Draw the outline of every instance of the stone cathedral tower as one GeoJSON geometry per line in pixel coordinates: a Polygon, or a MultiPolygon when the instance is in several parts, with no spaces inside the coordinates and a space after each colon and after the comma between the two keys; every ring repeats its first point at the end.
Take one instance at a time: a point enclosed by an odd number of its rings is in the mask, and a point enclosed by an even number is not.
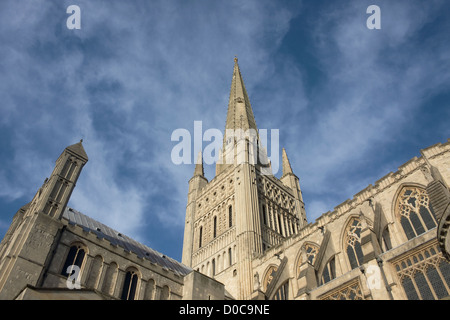
{"type": "Polygon", "coordinates": [[[41,286],[45,280],[46,272],[48,268],[58,241],[54,241],[59,238],[64,227],[62,220],[63,214],[82,169],[89,160],[81,142],[67,147],[57,160],[53,172],[38,191],[31,202],[22,207],[15,215],[12,223],[0,245],[0,299],[13,299],[25,285],[41,286]]]}
{"type": "Polygon", "coordinates": [[[280,180],[273,175],[264,147],[261,145],[254,115],[238,64],[237,58],[235,58],[223,144],[216,167],[216,175],[210,182],[205,178],[200,154],[192,177],[189,182],[182,261],[186,265],[223,283],[232,296],[238,299],[250,299],[254,295],[257,284],[252,266],[253,259],[297,232],[307,223],[303,200],[298,177],[293,172],[285,150],[282,150],[282,166],[283,173],[280,180]]]}
{"type": "MultiPolygon", "coordinates": [[[[258,129],[237,60],[235,60],[223,142],[216,166],[215,177],[210,181],[205,177],[201,152],[189,183],[182,260],[183,264],[67,206],[68,202],[88,157],[81,142],[66,147],[57,160],[53,171],[29,203],[18,210],[0,245],[0,299],[77,299],[172,300],[228,299],[361,300],[379,299],[400,300],[427,300],[450,299],[450,140],[420,150],[420,157],[415,157],[319,217],[313,222],[307,223],[299,178],[294,174],[285,149],[281,149],[282,173],[280,178],[274,177],[279,168],[268,160],[264,144],[265,130],[258,129]]],[[[271,156],[278,155],[278,145],[271,139],[271,156]]]]}

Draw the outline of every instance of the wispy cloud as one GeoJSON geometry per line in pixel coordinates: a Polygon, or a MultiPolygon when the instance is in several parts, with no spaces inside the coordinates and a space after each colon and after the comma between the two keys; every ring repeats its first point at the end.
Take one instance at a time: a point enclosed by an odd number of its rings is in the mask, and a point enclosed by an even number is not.
{"type": "Polygon", "coordinates": [[[188,166],[176,166],[170,162],[171,132],[177,128],[190,128],[195,120],[202,120],[206,127],[223,128],[234,54],[239,56],[249,74],[262,75],[267,62],[288,29],[295,10],[278,8],[271,2],[201,2],[82,1],[78,3],[82,11],[82,30],[65,29],[66,8],[70,3],[51,1],[38,5],[33,1],[18,3],[9,1],[3,5],[1,19],[4,26],[1,37],[5,44],[0,51],[3,72],[0,89],[5,99],[0,111],[2,136],[10,141],[9,148],[15,159],[0,171],[2,198],[30,198],[45,177],[50,174],[54,161],[64,147],[82,138],[90,160],[84,169],[70,202],[72,206],[90,216],[138,239],[160,245],[168,239],[163,230],[175,229],[178,236],[183,230],[188,181],[194,169],[188,166]],[[158,236],[149,236],[149,230],[160,232],[158,236]],[[19,15],[7,14],[18,11],[19,15]],[[19,172],[12,176],[9,171],[19,172]]]}
{"type": "MultiPolygon", "coordinates": [[[[19,199],[29,201],[52,168],[57,157],[64,148],[82,138],[90,160],[84,169],[69,203],[78,210],[157,249],[177,258],[181,249],[188,181],[193,172],[193,166],[175,165],[170,161],[172,130],[185,128],[192,132],[194,121],[201,120],[204,128],[224,129],[234,56],[237,55],[259,128],[280,130],[281,145],[285,146],[295,172],[300,177],[310,221],[360,190],[408,159],[392,155],[400,143],[406,141],[430,97],[448,90],[449,51],[446,28],[434,24],[435,19],[441,21],[445,2],[436,1],[426,7],[417,1],[382,1],[382,29],[374,31],[365,28],[367,1],[352,1],[345,4],[294,3],[286,1],[78,1],[82,14],[82,30],[68,30],[65,24],[68,1],[7,1],[0,3],[0,92],[2,99],[0,106],[0,160],[0,205],[19,199]]],[[[427,141],[415,135],[414,151],[427,141]]],[[[215,173],[211,165],[206,170],[209,180],[215,173]]],[[[6,221],[13,213],[2,213],[1,221],[6,221]]]]}
{"type": "MultiPolygon", "coordinates": [[[[449,60],[444,55],[449,52],[448,42],[438,41],[446,31],[439,28],[436,33],[426,33],[427,25],[435,20],[443,2],[435,2],[434,6],[423,6],[420,2],[382,2],[382,30],[370,30],[366,28],[364,12],[368,2],[352,2],[342,6],[333,6],[310,25],[313,36],[317,39],[315,52],[326,78],[320,85],[321,94],[310,102],[308,112],[314,115],[314,120],[303,127],[296,126],[302,137],[297,149],[293,150],[296,166],[303,175],[303,187],[313,200],[324,195],[330,211],[340,201],[345,200],[385,174],[386,165],[376,161],[385,161],[381,155],[388,149],[409,138],[411,116],[425,111],[423,103],[430,95],[443,89],[443,84],[449,85],[448,73],[442,74],[449,66],[449,60]],[[433,42],[435,46],[423,47],[422,41],[433,42]]],[[[316,218],[323,212],[311,210],[309,218],[316,218]]],[[[427,147],[416,143],[416,148],[427,147]]],[[[395,170],[396,166],[391,164],[390,170],[395,170]]],[[[409,158],[398,159],[405,163],[409,158]]]]}

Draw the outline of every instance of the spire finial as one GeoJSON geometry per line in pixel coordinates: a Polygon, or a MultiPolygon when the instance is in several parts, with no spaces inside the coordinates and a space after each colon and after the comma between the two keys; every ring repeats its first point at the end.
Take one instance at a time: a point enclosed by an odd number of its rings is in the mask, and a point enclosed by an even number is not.
{"type": "Polygon", "coordinates": [[[80,143],[84,142],[83,141],[83,139],[80,139],[80,143]]]}
{"type": "Polygon", "coordinates": [[[239,62],[238,61],[237,55],[235,55],[234,60],[235,63],[239,62]]]}

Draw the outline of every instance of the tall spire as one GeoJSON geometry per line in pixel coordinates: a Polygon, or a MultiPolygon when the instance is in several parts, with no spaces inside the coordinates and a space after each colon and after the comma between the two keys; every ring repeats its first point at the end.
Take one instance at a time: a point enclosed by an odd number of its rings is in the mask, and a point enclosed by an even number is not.
{"type": "Polygon", "coordinates": [[[293,174],[293,172],[286,152],[284,147],[282,150],[282,176],[284,176],[287,174],[293,174]]]}
{"type": "Polygon", "coordinates": [[[229,100],[227,117],[225,129],[234,129],[232,130],[241,129],[245,130],[252,129],[257,130],[256,124],[250,102],[239,67],[237,56],[234,59],[234,67],[229,100]]]}
{"type": "Polygon", "coordinates": [[[236,149],[235,143],[242,138],[250,138],[259,140],[259,136],[254,116],[250,102],[238,64],[238,60],[236,56],[234,59],[234,64],[233,75],[231,85],[225,129],[223,140],[223,147],[219,155],[221,162],[216,164],[216,175],[220,174],[229,165],[234,163],[237,150],[236,149]]]}

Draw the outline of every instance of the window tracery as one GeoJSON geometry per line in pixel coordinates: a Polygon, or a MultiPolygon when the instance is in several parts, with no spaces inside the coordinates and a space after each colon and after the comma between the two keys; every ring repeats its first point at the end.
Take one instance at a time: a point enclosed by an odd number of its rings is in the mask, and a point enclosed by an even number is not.
{"type": "Polygon", "coordinates": [[[263,288],[265,292],[267,289],[267,288],[273,279],[274,275],[276,274],[277,268],[276,266],[271,266],[266,273],[266,274],[263,280],[263,288]]]}
{"type": "Polygon", "coordinates": [[[417,187],[404,187],[401,191],[396,204],[396,208],[401,224],[406,235],[409,240],[435,227],[436,227],[436,221],[433,210],[429,201],[428,195],[424,189],[417,187]]]}
{"type": "Polygon", "coordinates": [[[361,222],[359,218],[353,218],[349,223],[346,231],[346,235],[345,242],[347,255],[352,269],[353,269],[359,266],[363,263],[363,258],[364,256],[361,247],[361,222]]]}
{"type": "MultiPolygon", "coordinates": [[[[302,246],[302,250],[305,250],[307,261],[312,265],[314,265],[317,254],[319,250],[319,247],[316,245],[310,243],[306,243],[302,246]]],[[[301,256],[298,260],[297,267],[297,276],[298,276],[300,272],[300,268],[303,263],[302,258],[301,256]]]]}
{"type": "Polygon", "coordinates": [[[415,251],[400,259],[393,262],[398,277],[406,295],[408,300],[436,300],[441,299],[450,295],[450,264],[442,255],[436,242],[434,244],[415,251]]]}
{"type": "Polygon", "coordinates": [[[364,298],[359,280],[355,279],[357,280],[351,281],[351,282],[340,287],[336,290],[332,291],[332,292],[325,295],[320,298],[322,300],[364,300],[364,298]]]}

